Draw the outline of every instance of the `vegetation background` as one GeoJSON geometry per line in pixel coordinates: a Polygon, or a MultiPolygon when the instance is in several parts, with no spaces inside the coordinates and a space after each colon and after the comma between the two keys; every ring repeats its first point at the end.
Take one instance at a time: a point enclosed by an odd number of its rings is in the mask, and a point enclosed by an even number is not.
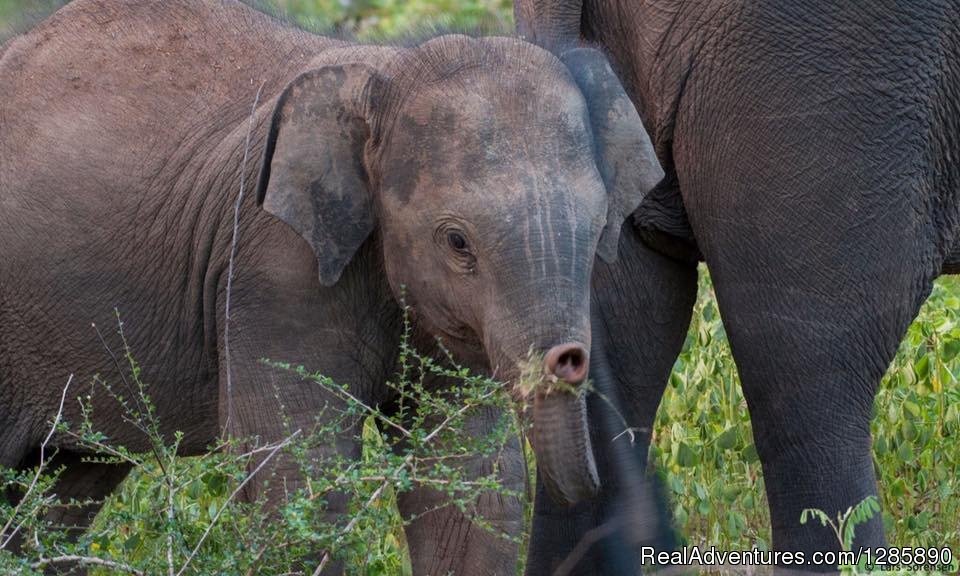
{"type": "MultiPolygon", "coordinates": [[[[723,549],[768,548],[770,540],[762,473],[753,442],[748,414],[707,271],[702,267],[696,309],[684,349],[677,361],[658,415],[650,459],[663,476],[671,494],[676,524],[689,544],[713,544],[723,549]]],[[[947,546],[960,555],[960,336],[960,276],[939,279],[931,296],[909,331],[877,394],[873,424],[874,452],[884,521],[891,544],[902,546],[947,546]]],[[[275,10],[310,28],[332,30],[367,39],[391,37],[434,26],[508,30],[512,24],[511,0],[274,0],[275,10]]],[[[0,29],[22,22],[29,11],[43,12],[56,3],[48,0],[0,0],[0,29]]],[[[111,506],[118,508],[129,507],[150,496],[138,476],[132,477],[111,506]]],[[[198,495],[215,502],[217,496],[198,495]]]]}
{"type": "MultiPolygon", "coordinates": [[[[309,29],[344,33],[363,39],[389,38],[431,27],[491,30],[509,30],[513,23],[512,0],[242,0],[265,11],[283,15],[309,29]]],[[[37,14],[46,14],[53,7],[65,4],[66,0],[0,0],[0,30],[6,24],[15,26],[37,14]]]]}

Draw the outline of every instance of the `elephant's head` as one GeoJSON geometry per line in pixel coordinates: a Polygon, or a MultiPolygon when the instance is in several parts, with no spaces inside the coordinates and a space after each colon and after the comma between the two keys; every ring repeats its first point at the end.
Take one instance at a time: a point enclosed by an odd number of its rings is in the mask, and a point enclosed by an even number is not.
{"type": "Polygon", "coordinates": [[[571,503],[597,490],[598,482],[587,430],[584,397],[576,391],[587,378],[590,343],[590,276],[595,255],[614,259],[621,223],[663,175],[638,116],[603,57],[593,50],[577,49],[560,58],[519,40],[496,38],[476,40],[461,36],[443,36],[406,52],[382,71],[363,64],[340,64],[307,72],[295,80],[278,100],[267,145],[259,192],[265,208],[298,231],[317,253],[320,283],[332,286],[361,244],[376,228],[381,239],[385,272],[398,298],[402,289],[421,326],[440,336],[457,355],[482,355],[499,378],[516,382],[530,354],[540,359],[544,384],[522,396],[533,405],[533,444],[546,486],[557,500],[571,503]]]}

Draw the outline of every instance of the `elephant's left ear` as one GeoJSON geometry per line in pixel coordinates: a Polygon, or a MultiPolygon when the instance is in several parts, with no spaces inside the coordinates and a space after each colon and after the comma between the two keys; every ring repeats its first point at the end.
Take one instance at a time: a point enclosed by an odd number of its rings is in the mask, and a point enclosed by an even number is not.
{"type": "Polygon", "coordinates": [[[599,51],[588,48],[577,48],[565,52],[561,57],[577,83],[587,102],[593,133],[598,167],[608,194],[607,222],[599,241],[598,254],[606,262],[616,261],[620,230],[625,219],[638,207],[645,195],[661,181],[664,175],[650,139],[632,102],[604,56],[599,51]]]}

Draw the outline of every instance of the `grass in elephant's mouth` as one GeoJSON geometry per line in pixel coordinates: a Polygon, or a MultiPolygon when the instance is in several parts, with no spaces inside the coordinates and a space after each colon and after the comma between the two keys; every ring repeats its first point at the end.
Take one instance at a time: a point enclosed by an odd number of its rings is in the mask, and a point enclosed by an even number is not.
{"type": "Polygon", "coordinates": [[[530,350],[526,358],[519,363],[519,375],[513,389],[513,394],[517,400],[522,402],[530,399],[542,384],[544,379],[543,362],[544,357],[543,354],[530,350]]]}
{"type": "Polygon", "coordinates": [[[519,363],[520,374],[513,388],[515,398],[520,401],[528,401],[536,394],[547,395],[553,393],[559,393],[582,394],[589,390],[590,386],[589,382],[574,386],[560,379],[553,375],[545,374],[544,369],[544,354],[531,350],[525,359],[519,363]]]}

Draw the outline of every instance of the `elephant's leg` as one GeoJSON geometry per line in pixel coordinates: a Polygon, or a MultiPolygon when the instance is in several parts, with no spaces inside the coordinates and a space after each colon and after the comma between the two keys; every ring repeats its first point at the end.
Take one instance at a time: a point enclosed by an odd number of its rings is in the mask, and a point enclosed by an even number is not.
{"type": "MultiPolygon", "coordinates": [[[[690,160],[692,183],[687,204],[700,246],[713,275],[719,305],[750,412],[770,508],[773,548],[783,551],[801,551],[810,560],[814,551],[840,549],[834,533],[815,522],[799,523],[803,508],[818,508],[832,517],[878,492],[871,453],[870,419],[876,388],[943,263],[932,261],[937,252],[919,194],[926,186],[897,172],[907,160],[883,161],[884,153],[850,145],[847,141],[868,142],[869,137],[841,133],[807,119],[772,113],[755,118],[764,128],[741,129],[721,149],[704,151],[690,160]],[[729,187],[713,188],[730,175],[731,165],[740,168],[729,187]],[[832,150],[827,167],[817,160],[822,149],[832,150]],[[747,158],[765,158],[758,164],[732,158],[733,150],[747,158]],[[779,153],[774,159],[763,154],[779,153]]],[[[885,545],[880,514],[857,528],[855,546],[885,545]]]]}
{"type": "MultiPolygon", "coordinates": [[[[832,517],[877,491],[871,456],[870,419],[875,390],[909,324],[942,268],[945,236],[937,227],[956,220],[957,210],[937,168],[948,146],[937,140],[945,127],[935,105],[947,76],[935,82],[908,81],[894,90],[863,90],[875,78],[913,78],[917,63],[892,49],[882,54],[869,50],[845,53],[844,66],[824,66],[819,45],[810,42],[810,28],[793,26],[786,14],[768,6],[738,14],[736,30],[750,30],[739,43],[720,33],[702,47],[703,58],[685,82],[676,117],[673,152],[685,205],[699,246],[713,275],[719,304],[750,412],[770,506],[774,548],[807,552],[839,549],[835,536],[817,523],[799,524],[803,508],[819,508],[832,517]],[[769,47],[795,46],[790,58],[797,65],[785,74],[783,52],[769,47]],[[929,105],[905,106],[903,96],[929,105]],[[863,73],[849,75],[852,66],[863,73]]],[[[817,17],[857,19],[889,48],[903,40],[904,29],[881,8],[873,5],[847,13],[823,11],[817,17]]],[[[884,544],[880,515],[856,529],[856,545],[884,544]]],[[[834,26],[834,39],[849,37],[834,26]]]]}
{"type": "MultiPolygon", "coordinates": [[[[771,269],[768,276],[724,267],[726,273],[715,278],[720,306],[740,373],[753,424],[754,437],[762,463],[771,516],[773,545],[777,550],[804,551],[809,559],[813,551],[840,549],[833,532],[817,523],[800,524],[802,509],[819,508],[832,517],[877,492],[871,449],[870,418],[876,387],[891,360],[911,318],[915,316],[920,303],[916,290],[883,281],[849,284],[851,294],[830,294],[831,288],[821,291],[805,283],[790,283],[787,269],[771,269]]],[[[857,545],[878,546],[885,544],[880,514],[855,530],[857,545]]],[[[803,276],[824,279],[826,288],[846,285],[835,270],[810,268],[803,276]]],[[[889,278],[903,277],[890,264],[880,266],[889,278]]]]}
{"type": "MultiPolygon", "coordinates": [[[[315,444],[306,454],[313,471],[301,469],[301,462],[286,451],[261,450],[248,462],[247,469],[253,476],[239,498],[249,503],[264,497],[268,508],[275,509],[283,505],[288,495],[303,487],[308,474],[324,474],[325,462],[336,456],[358,461],[361,455],[360,434],[361,419],[357,416],[343,417],[346,403],[314,381],[292,377],[289,371],[267,367],[257,362],[258,358],[296,363],[325,374],[332,372],[311,358],[310,350],[324,350],[323,343],[311,342],[312,335],[306,331],[299,334],[304,349],[298,349],[291,343],[283,343],[285,330],[296,330],[291,324],[272,325],[265,320],[253,320],[255,313],[241,311],[236,314],[236,323],[230,328],[235,340],[231,341],[233,359],[231,365],[234,375],[228,392],[225,374],[221,377],[221,419],[229,428],[231,437],[244,440],[239,450],[247,451],[257,446],[278,445],[286,440],[304,439],[317,428],[317,418],[327,425],[339,418],[335,435],[315,444]],[[283,349],[276,347],[277,342],[290,348],[283,349]],[[232,401],[225,402],[227,393],[232,401]]],[[[325,524],[345,525],[348,500],[344,494],[334,492],[325,496],[325,507],[322,514],[325,524]]],[[[322,574],[329,576],[343,574],[345,566],[342,558],[329,558],[322,574]]],[[[317,549],[300,569],[311,574],[324,555],[333,552],[317,549]]],[[[369,405],[376,404],[361,391],[351,387],[351,392],[369,405]]],[[[350,382],[332,371],[336,382],[350,382]]],[[[227,368],[222,364],[221,374],[227,368]]]]}
{"type": "MultiPolygon", "coordinates": [[[[831,530],[816,523],[800,524],[801,510],[815,507],[833,517],[878,491],[871,455],[870,418],[876,387],[941,267],[920,193],[927,189],[920,176],[903,175],[910,153],[898,149],[898,161],[881,161],[886,153],[849,142],[870,142],[868,135],[857,136],[855,118],[838,114],[851,129],[848,135],[811,119],[771,113],[751,119],[720,148],[708,148],[689,160],[691,179],[687,204],[700,246],[712,272],[720,308],[751,415],[756,446],[761,459],[771,515],[773,547],[782,551],[803,551],[808,559],[818,550],[838,550],[840,546],[831,530]],[[715,187],[729,177],[732,165],[739,169],[729,187],[715,187]],[[764,158],[759,164],[733,159],[734,150],[748,158],[764,158]],[[824,148],[832,151],[825,164],[815,160],[824,148]]],[[[856,529],[856,545],[879,546],[885,542],[879,514],[856,529]]]]}
{"type": "MultiPolygon", "coordinates": [[[[304,485],[305,474],[323,474],[329,458],[359,459],[361,451],[358,435],[362,416],[344,414],[348,403],[343,395],[313,380],[302,378],[290,370],[272,367],[261,360],[291,363],[319,373],[348,388],[349,393],[367,405],[376,405],[383,399],[386,371],[392,367],[399,336],[399,311],[372,262],[376,241],[371,239],[333,288],[323,288],[317,281],[315,258],[307,245],[286,229],[272,228],[258,236],[254,254],[238,272],[232,286],[228,358],[223,340],[219,339],[220,420],[231,436],[263,445],[279,443],[299,432],[302,439],[322,426],[338,428],[335,433],[312,442],[306,458],[312,470],[306,472],[292,456],[282,450],[265,463],[272,451],[259,451],[249,464],[251,472],[264,465],[250,481],[242,498],[252,501],[263,495],[272,508],[304,485]]],[[[347,497],[334,493],[326,495],[324,515],[327,524],[346,525],[347,497]]],[[[217,334],[224,335],[226,275],[220,281],[217,334]]],[[[342,563],[330,561],[323,574],[340,574],[342,563]]],[[[317,549],[318,558],[326,552],[317,549]]]]}
{"type": "Polygon", "coordinates": [[[84,455],[70,452],[64,452],[57,455],[51,462],[51,470],[64,465],[64,471],[58,480],[54,491],[62,502],[73,500],[81,502],[88,501],[84,506],[57,506],[47,515],[47,519],[65,527],[76,530],[78,534],[88,527],[102,506],[104,501],[126,477],[132,468],[128,464],[108,464],[83,462],[84,455]]]}
{"type": "MultiPolygon", "coordinates": [[[[622,526],[613,531],[614,538],[601,538],[612,524],[625,521],[654,522],[653,518],[637,518],[627,510],[638,507],[634,496],[648,497],[649,493],[640,476],[645,467],[653,421],[672,366],[683,344],[696,294],[697,267],[662,256],[642,242],[633,226],[627,224],[621,237],[619,261],[610,265],[597,261],[593,281],[594,307],[594,341],[604,343],[613,385],[606,395],[619,397],[618,409],[626,423],[609,407],[607,399],[592,393],[589,400],[589,415],[602,490],[596,498],[569,508],[555,505],[538,485],[526,573],[530,575],[551,575],[565,560],[574,574],[611,574],[634,573],[634,547],[622,526]],[[635,444],[629,445],[630,434],[619,435],[615,445],[612,438],[629,427],[635,432],[635,444]],[[575,564],[571,555],[580,556],[575,564]]],[[[590,375],[594,378],[600,376],[595,362],[590,375]]],[[[644,517],[653,511],[638,512],[644,517]]],[[[595,348],[593,358],[600,357],[595,348]]]]}
{"type": "MultiPolygon", "coordinates": [[[[495,457],[477,458],[461,461],[467,472],[467,478],[489,475],[497,467],[501,486],[511,494],[488,492],[478,497],[467,515],[450,503],[450,496],[425,485],[401,494],[397,500],[403,520],[413,519],[405,526],[414,575],[438,576],[450,573],[465,575],[506,576],[516,574],[518,559],[518,542],[523,530],[523,495],[526,489],[526,474],[524,456],[517,438],[510,440],[495,457]],[[475,514],[486,526],[482,526],[470,518],[475,514]]],[[[488,408],[469,418],[464,431],[475,439],[493,433],[502,414],[488,408]]]]}
{"type": "MultiPolygon", "coordinates": [[[[45,464],[48,470],[64,468],[52,491],[61,503],[52,507],[45,517],[46,520],[66,530],[71,538],[79,537],[89,526],[102,506],[104,501],[116,488],[128,474],[131,468],[128,464],[108,464],[84,462],[83,455],[72,452],[61,452],[45,464]],[[72,500],[83,504],[67,505],[72,500]]],[[[20,550],[29,534],[18,533],[9,548],[15,552],[20,550]]]]}
{"type": "MultiPolygon", "coordinates": [[[[234,350],[242,350],[247,359],[232,364],[236,374],[245,375],[245,380],[234,381],[231,406],[222,406],[222,412],[232,408],[231,418],[223,420],[229,425],[231,437],[245,441],[240,450],[247,451],[256,446],[277,445],[297,435],[302,440],[316,428],[315,419],[328,423],[343,413],[345,403],[322,388],[318,383],[307,380],[291,380],[290,374],[278,369],[272,375],[261,366],[253,366],[249,360],[255,357],[252,350],[242,344],[234,350]]],[[[254,475],[240,496],[243,501],[252,502],[264,497],[268,508],[275,509],[283,505],[288,495],[303,487],[308,474],[324,474],[325,461],[336,456],[358,461],[362,452],[359,439],[361,422],[357,416],[341,421],[335,436],[315,445],[306,455],[313,472],[302,469],[300,461],[285,451],[261,450],[247,465],[248,473],[254,475]]],[[[350,520],[346,516],[349,503],[345,494],[334,492],[326,495],[322,516],[325,524],[343,526],[350,520]]],[[[342,558],[330,557],[322,574],[327,576],[344,574],[345,565],[342,558]]],[[[299,569],[311,574],[323,556],[335,552],[317,549],[299,569]]],[[[296,352],[292,348],[288,351],[274,350],[266,351],[263,357],[278,360],[296,352]]],[[[238,343],[243,343],[246,326],[241,320],[235,327],[238,343]]],[[[359,396],[366,402],[373,403],[367,396],[359,396]]],[[[302,365],[312,366],[308,359],[302,365]]]]}

